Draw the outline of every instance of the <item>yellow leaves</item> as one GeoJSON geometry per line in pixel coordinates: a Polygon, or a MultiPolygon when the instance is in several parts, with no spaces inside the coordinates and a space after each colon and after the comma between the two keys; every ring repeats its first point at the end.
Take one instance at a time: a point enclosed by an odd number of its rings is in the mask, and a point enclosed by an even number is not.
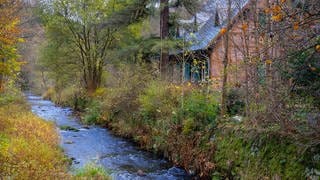
{"type": "Polygon", "coordinates": [[[18,42],[20,43],[24,43],[25,41],[26,40],[22,38],[18,38],[18,42]]]}
{"type": "Polygon", "coordinates": [[[14,76],[16,72],[20,71],[20,68],[23,63],[24,65],[24,62],[19,62],[14,59],[10,59],[10,60],[4,62],[0,62],[0,74],[8,76],[14,76]]]}
{"type": "Polygon", "coordinates": [[[271,59],[269,59],[265,61],[267,65],[271,65],[273,63],[271,59]]]}
{"type": "Polygon", "coordinates": [[[197,60],[193,60],[193,64],[196,65],[198,64],[198,61],[197,60]]]}
{"type": "Polygon", "coordinates": [[[97,89],[96,90],[93,94],[92,96],[95,97],[102,97],[108,93],[106,92],[108,92],[106,88],[101,88],[101,87],[97,89]]]}
{"type": "Polygon", "coordinates": [[[224,35],[227,31],[227,29],[226,28],[222,28],[220,31],[220,35],[224,35]]]}
{"type": "Polygon", "coordinates": [[[20,22],[21,21],[17,18],[16,18],[10,22],[8,24],[7,23],[5,27],[7,30],[11,30],[15,29],[20,22]]]}
{"type": "Polygon", "coordinates": [[[320,45],[316,45],[315,49],[316,49],[317,52],[320,52],[320,45]]]}

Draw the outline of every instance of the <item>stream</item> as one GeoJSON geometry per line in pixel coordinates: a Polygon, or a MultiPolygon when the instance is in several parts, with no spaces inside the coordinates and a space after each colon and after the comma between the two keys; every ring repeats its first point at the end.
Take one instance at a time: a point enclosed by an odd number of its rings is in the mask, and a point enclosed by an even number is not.
{"type": "Polygon", "coordinates": [[[137,180],[153,179],[162,180],[171,179],[169,180],[191,179],[184,170],[174,166],[166,160],[158,157],[151,153],[142,150],[137,147],[131,142],[125,139],[114,136],[111,132],[106,129],[96,126],[83,126],[77,118],[72,115],[72,110],[69,108],[65,108],[57,106],[52,102],[47,100],[43,100],[40,96],[36,96],[26,92],[26,97],[32,108],[33,113],[46,120],[55,122],[57,127],[71,127],[80,131],[70,131],[58,129],[60,136],[61,146],[68,157],[69,157],[73,160],[72,169],[78,169],[90,163],[95,163],[105,168],[110,173],[112,178],[118,180],[136,179],[137,180]]]}

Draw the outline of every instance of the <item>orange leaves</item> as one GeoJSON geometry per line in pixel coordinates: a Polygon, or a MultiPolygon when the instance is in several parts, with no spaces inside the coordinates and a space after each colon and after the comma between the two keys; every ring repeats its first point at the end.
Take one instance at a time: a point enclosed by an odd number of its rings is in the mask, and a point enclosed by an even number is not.
{"type": "Polygon", "coordinates": [[[281,7],[279,5],[275,5],[271,8],[273,9],[271,9],[273,14],[277,14],[281,13],[281,7]]]}
{"type": "Polygon", "coordinates": [[[281,14],[275,14],[277,15],[273,15],[271,18],[273,21],[278,22],[282,21],[283,17],[283,15],[281,14]]]}
{"type": "Polygon", "coordinates": [[[220,35],[224,35],[227,31],[227,29],[226,28],[222,28],[220,31],[220,35]]]}
{"type": "Polygon", "coordinates": [[[282,9],[280,5],[275,5],[270,8],[266,8],[265,11],[266,14],[272,14],[271,19],[271,20],[275,22],[279,22],[283,20],[283,14],[282,9]]]}
{"type": "Polygon", "coordinates": [[[264,10],[266,14],[269,14],[271,12],[270,8],[267,8],[264,10]]]}
{"type": "Polygon", "coordinates": [[[248,29],[248,24],[247,23],[243,23],[241,27],[241,28],[245,33],[248,29]]]}
{"type": "MultiPolygon", "coordinates": [[[[2,61],[0,65],[0,75],[2,76],[15,77],[18,70],[20,70],[20,64],[15,60],[18,58],[17,51],[16,47],[18,42],[21,41],[20,35],[20,31],[19,24],[20,23],[19,10],[20,1],[16,0],[0,0],[0,12],[1,16],[0,17],[0,56],[2,61]]],[[[1,81],[0,87],[2,87],[4,82],[1,81]]]]}
{"type": "Polygon", "coordinates": [[[20,18],[18,13],[17,12],[19,7],[18,6],[18,1],[13,0],[1,0],[0,13],[1,14],[0,21],[0,46],[3,45],[14,45],[18,42],[19,38],[20,30],[18,26],[20,22],[20,18]]]}
{"type": "Polygon", "coordinates": [[[300,29],[299,28],[299,22],[295,22],[293,25],[293,29],[296,30],[300,29]]]}

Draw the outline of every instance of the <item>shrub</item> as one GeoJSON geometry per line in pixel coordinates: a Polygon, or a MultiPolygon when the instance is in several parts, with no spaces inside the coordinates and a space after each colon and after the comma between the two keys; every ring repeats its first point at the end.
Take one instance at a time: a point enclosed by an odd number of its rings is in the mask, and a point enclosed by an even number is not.
{"type": "Polygon", "coordinates": [[[42,95],[42,98],[50,100],[53,100],[55,98],[56,92],[54,88],[53,87],[49,87],[42,95]]]}
{"type": "Polygon", "coordinates": [[[7,88],[3,90],[5,91],[0,92],[0,106],[5,105],[12,103],[23,103],[23,97],[21,92],[15,87],[5,87],[7,88]]]}
{"type": "Polygon", "coordinates": [[[167,83],[159,81],[153,81],[147,86],[142,94],[138,97],[138,101],[140,106],[140,113],[144,119],[145,120],[151,123],[161,119],[164,118],[171,118],[179,103],[179,97],[180,95],[173,91],[171,87],[167,83]]]}
{"type": "MultiPolygon", "coordinates": [[[[283,73],[287,76],[288,80],[293,81],[292,91],[297,94],[304,98],[312,97],[314,99],[314,103],[319,109],[320,105],[320,80],[319,76],[320,70],[320,61],[319,63],[320,54],[317,50],[312,48],[306,51],[295,52],[291,56],[289,60],[290,71],[283,73]]],[[[320,38],[317,39],[318,43],[320,43],[320,38]]]]}
{"type": "Polygon", "coordinates": [[[55,103],[64,106],[68,106],[73,108],[78,111],[81,111],[85,109],[89,101],[84,90],[78,87],[74,86],[68,86],[70,87],[63,88],[59,88],[59,89],[51,87],[45,92],[43,93],[42,97],[46,99],[52,100],[55,103]]]}
{"type": "Polygon", "coordinates": [[[111,178],[103,167],[95,165],[96,164],[91,163],[86,165],[83,168],[79,169],[75,172],[74,179],[92,179],[107,180],[111,180],[111,178]]]}
{"type": "Polygon", "coordinates": [[[99,98],[102,100],[102,120],[106,123],[113,121],[113,127],[117,129],[118,123],[119,123],[128,125],[128,123],[137,123],[133,119],[138,119],[137,116],[139,108],[139,104],[137,98],[143,90],[148,82],[150,82],[152,78],[148,67],[141,67],[137,65],[128,65],[120,64],[116,69],[112,76],[109,76],[108,82],[108,87],[105,91],[103,98],[99,98]],[[122,121],[126,121],[124,124],[122,121]]]}
{"type": "Polygon", "coordinates": [[[214,127],[216,123],[215,121],[217,117],[218,113],[218,109],[219,107],[215,97],[211,95],[208,95],[200,91],[194,90],[194,91],[186,95],[184,99],[183,106],[179,107],[178,113],[176,117],[178,120],[178,122],[182,122],[184,126],[183,128],[185,133],[186,132],[195,131],[199,131],[203,130],[206,126],[210,125],[214,127]]]}
{"type": "Polygon", "coordinates": [[[245,104],[243,98],[243,94],[240,89],[232,89],[228,92],[227,96],[227,100],[226,104],[227,106],[227,110],[230,115],[235,115],[239,114],[242,115],[244,114],[244,110],[245,104]]]}
{"type": "Polygon", "coordinates": [[[85,114],[83,119],[86,124],[95,124],[99,123],[100,116],[101,112],[101,105],[99,101],[93,100],[89,103],[89,104],[87,108],[85,110],[85,114]]]}

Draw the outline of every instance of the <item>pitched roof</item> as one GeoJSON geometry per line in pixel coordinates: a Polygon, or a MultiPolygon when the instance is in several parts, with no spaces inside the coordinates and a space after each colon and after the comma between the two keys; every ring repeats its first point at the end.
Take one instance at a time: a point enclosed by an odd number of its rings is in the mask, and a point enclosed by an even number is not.
{"type": "Polygon", "coordinates": [[[213,38],[217,36],[219,33],[221,29],[221,26],[215,26],[215,20],[213,15],[212,17],[210,17],[208,21],[204,24],[200,30],[193,35],[192,34],[188,37],[186,38],[192,42],[192,46],[188,49],[193,51],[206,48],[213,38]]]}
{"type": "MultiPolygon", "coordinates": [[[[188,34],[186,37],[187,41],[191,41],[192,43],[191,47],[188,49],[192,51],[203,49],[206,49],[210,44],[212,40],[216,38],[219,34],[220,30],[227,24],[226,20],[226,17],[221,17],[222,15],[221,14],[223,13],[220,13],[220,18],[223,22],[221,26],[215,26],[215,10],[218,10],[218,8],[225,7],[227,6],[226,1],[220,2],[220,7],[217,6],[215,2],[217,1],[213,0],[209,0],[206,5],[204,11],[207,11],[209,7],[210,9],[214,8],[214,9],[211,14],[211,16],[200,29],[200,30],[193,34],[188,34]]],[[[237,4],[233,4],[232,12],[232,16],[235,17],[240,11],[250,0],[243,0],[237,4]]]]}

